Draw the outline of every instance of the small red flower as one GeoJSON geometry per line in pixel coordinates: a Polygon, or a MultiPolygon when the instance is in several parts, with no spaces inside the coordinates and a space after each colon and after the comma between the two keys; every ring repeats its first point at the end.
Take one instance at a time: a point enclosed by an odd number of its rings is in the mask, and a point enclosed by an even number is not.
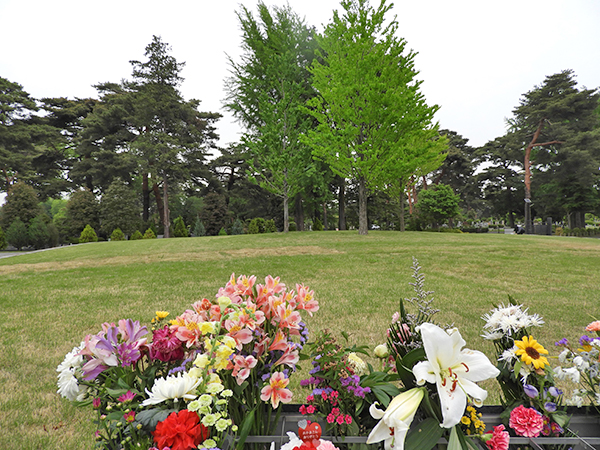
{"type": "Polygon", "coordinates": [[[194,412],[187,410],[182,410],[177,413],[173,412],[163,421],[158,423],[156,429],[153,433],[154,441],[158,444],[159,448],[169,447],[173,450],[191,450],[196,448],[201,443],[208,438],[208,429],[201,424],[198,415],[194,412]]]}

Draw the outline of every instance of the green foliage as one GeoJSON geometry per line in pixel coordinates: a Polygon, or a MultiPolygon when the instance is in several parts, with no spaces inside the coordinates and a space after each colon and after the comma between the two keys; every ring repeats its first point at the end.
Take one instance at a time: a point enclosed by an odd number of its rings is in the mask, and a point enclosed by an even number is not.
{"type": "Polygon", "coordinates": [[[244,228],[242,222],[238,219],[236,219],[232,225],[230,234],[233,235],[239,235],[244,234],[244,228]]]}
{"type": "Polygon", "coordinates": [[[0,250],[2,250],[6,249],[7,245],[6,236],[1,226],[0,229],[0,250]]]}
{"type": "MultiPolygon", "coordinates": [[[[111,234],[110,239],[112,241],[122,241],[126,240],[125,235],[121,229],[120,228],[116,228],[111,234]]],[[[138,231],[139,234],[139,230],[135,230],[138,231]]]]}
{"type": "Polygon", "coordinates": [[[217,235],[221,228],[223,228],[227,226],[228,210],[227,205],[224,197],[216,193],[209,193],[204,198],[204,207],[200,215],[200,217],[206,229],[206,235],[212,236],[217,235]]]}
{"type": "Polygon", "coordinates": [[[139,230],[135,230],[135,232],[131,235],[130,240],[138,240],[143,239],[143,235],[142,234],[139,230]]]}
{"type": "Polygon", "coordinates": [[[359,234],[367,234],[367,187],[382,187],[402,180],[404,184],[411,175],[425,175],[439,166],[445,157],[446,137],[440,137],[432,119],[439,106],[428,107],[419,89],[420,82],[416,80],[417,72],[414,67],[415,52],[405,52],[406,41],[397,37],[398,24],[395,20],[389,21],[386,17],[392,6],[382,1],[377,9],[371,8],[367,0],[345,1],[341,3],[343,11],[334,13],[334,17],[318,41],[322,49],[310,69],[313,76],[313,85],[320,94],[307,102],[311,113],[318,122],[316,130],[308,132],[305,140],[312,148],[314,156],[330,165],[334,173],[342,177],[358,179],[359,188],[359,234]]]}
{"type": "Polygon", "coordinates": [[[297,227],[295,222],[291,221],[290,222],[289,227],[289,231],[297,231],[297,227]]]}
{"type": "Polygon", "coordinates": [[[84,243],[95,242],[99,241],[96,233],[94,229],[93,229],[88,223],[82,231],[79,238],[79,243],[84,243]]]}
{"type": "Polygon", "coordinates": [[[18,216],[25,224],[29,224],[33,218],[39,215],[42,211],[34,188],[22,182],[13,185],[6,196],[5,203],[1,210],[0,223],[6,230],[18,216]]]}
{"type": "Polygon", "coordinates": [[[227,234],[227,232],[225,228],[224,227],[219,231],[218,236],[226,236],[227,234]]]}
{"type": "Polygon", "coordinates": [[[252,219],[248,227],[248,234],[256,234],[265,233],[265,227],[266,223],[264,219],[259,217],[252,219]]]}
{"type": "Polygon", "coordinates": [[[50,234],[47,226],[45,220],[48,217],[44,214],[41,214],[32,219],[28,229],[29,240],[29,244],[36,249],[40,249],[45,248],[49,244],[50,238],[50,234]]]}
{"type": "Polygon", "coordinates": [[[99,205],[93,193],[88,190],[79,190],[72,194],[67,204],[67,210],[66,214],[67,218],[67,228],[70,236],[78,236],[88,224],[94,230],[99,229],[100,225],[99,218],[99,205]]]}
{"type": "Polygon", "coordinates": [[[323,225],[319,218],[315,218],[313,222],[312,230],[315,231],[323,231],[323,225]]]}
{"type": "Polygon", "coordinates": [[[202,221],[199,219],[197,219],[194,228],[193,233],[192,233],[194,237],[198,237],[207,235],[206,234],[206,230],[204,226],[202,221]]]}
{"type": "Polygon", "coordinates": [[[18,250],[29,245],[29,237],[27,227],[23,221],[17,216],[9,227],[6,232],[6,239],[9,244],[13,246],[18,250]]]}
{"type": "Polygon", "coordinates": [[[273,233],[277,232],[277,227],[276,229],[275,221],[272,219],[267,219],[269,220],[265,220],[264,227],[264,232],[267,233],[273,233]]]}
{"type": "Polygon", "coordinates": [[[145,232],[143,236],[143,239],[156,239],[157,237],[153,230],[150,228],[148,228],[145,232]]]}
{"type": "Polygon", "coordinates": [[[174,224],[173,237],[188,237],[189,235],[188,230],[181,215],[174,220],[174,224]]]}
{"type": "Polygon", "coordinates": [[[132,187],[125,183],[120,178],[116,178],[110,185],[103,195],[100,204],[100,218],[102,225],[102,231],[107,234],[118,228],[122,230],[125,234],[130,234],[138,227],[140,220],[141,208],[136,193],[132,187]]]}
{"type": "Polygon", "coordinates": [[[434,228],[438,228],[442,224],[458,215],[460,211],[459,206],[460,197],[453,192],[450,186],[439,184],[441,185],[434,185],[425,190],[420,191],[417,206],[420,216],[423,220],[432,224],[434,228]]]}

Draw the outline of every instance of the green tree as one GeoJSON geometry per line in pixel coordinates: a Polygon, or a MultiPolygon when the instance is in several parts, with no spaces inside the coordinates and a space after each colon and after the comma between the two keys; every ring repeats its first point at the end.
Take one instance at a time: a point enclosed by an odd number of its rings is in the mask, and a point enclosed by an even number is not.
{"type": "Polygon", "coordinates": [[[143,239],[156,239],[157,237],[153,230],[150,228],[148,228],[145,232],[143,236],[143,239]]]}
{"type": "Polygon", "coordinates": [[[244,234],[244,228],[242,222],[238,219],[236,219],[232,225],[230,234],[233,235],[239,235],[244,234]]]}
{"type": "Polygon", "coordinates": [[[176,237],[188,237],[189,235],[188,230],[183,219],[183,217],[179,216],[174,220],[174,225],[173,236],[176,237]]]}
{"type": "Polygon", "coordinates": [[[29,245],[29,238],[27,226],[19,217],[16,217],[6,231],[6,239],[9,244],[13,246],[18,250],[20,250],[25,247],[29,245]]]}
{"type": "Polygon", "coordinates": [[[313,121],[301,106],[314,95],[310,80],[308,68],[314,56],[315,43],[313,30],[307,26],[289,6],[269,9],[262,1],[258,3],[258,19],[243,5],[238,15],[242,30],[243,48],[242,62],[238,64],[229,58],[233,76],[229,78],[226,87],[228,96],[226,106],[247,129],[243,139],[251,156],[247,161],[251,167],[252,176],[262,187],[280,197],[283,202],[283,228],[286,233],[289,228],[289,203],[303,188],[303,177],[315,170],[308,147],[300,141],[300,135],[311,127],[313,121]]]}
{"type": "Polygon", "coordinates": [[[39,203],[39,199],[33,187],[22,182],[19,182],[11,186],[11,187],[6,197],[4,206],[2,207],[0,215],[0,223],[6,230],[18,216],[25,224],[29,224],[33,218],[39,215],[43,211],[39,203]]]}
{"type": "Polygon", "coordinates": [[[82,231],[79,237],[79,243],[84,243],[95,242],[99,241],[96,233],[94,229],[88,224],[87,224],[82,231]]]}
{"type": "Polygon", "coordinates": [[[525,220],[527,232],[532,233],[532,218],[531,209],[532,201],[538,209],[544,209],[544,198],[550,210],[560,204],[567,215],[571,218],[570,225],[576,229],[585,226],[584,213],[594,211],[600,203],[598,188],[600,180],[598,169],[600,161],[599,117],[597,112],[600,95],[599,90],[578,89],[573,70],[566,70],[547,77],[543,83],[527,93],[520,99],[520,105],[513,110],[513,116],[509,121],[510,128],[508,136],[524,150],[525,220]],[[538,178],[536,189],[544,194],[538,198],[532,191],[532,178],[538,178]]]}
{"type": "Polygon", "coordinates": [[[459,205],[460,197],[454,193],[451,187],[443,184],[439,184],[420,191],[417,206],[420,218],[426,222],[430,223],[436,229],[447,221],[456,217],[460,211],[459,205]]]}
{"type": "MultiPolygon", "coordinates": [[[[308,132],[307,141],[313,149],[313,154],[328,163],[337,175],[358,180],[359,192],[359,234],[366,234],[368,226],[367,211],[367,187],[381,185],[403,179],[418,169],[414,163],[414,154],[426,149],[440,156],[445,149],[445,139],[438,139],[437,125],[431,123],[438,106],[428,107],[419,89],[421,83],[415,79],[417,72],[414,68],[415,52],[405,53],[406,41],[396,37],[398,23],[393,19],[386,24],[386,15],[392,7],[383,1],[377,9],[370,7],[367,0],[341,0],[342,14],[335,10],[332,21],[318,40],[321,48],[320,59],[315,59],[311,68],[314,86],[320,95],[307,103],[318,124],[317,130],[308,132]]],[[[444,158],[439,156],[438,163],[444,158]]]]}
{"type": "MultiPolygon", "coordinates": [[[[113,241],[122,241],[126,240],[125,234],[123,232],[120,228],[116,228],[111,234],[110,236],[110,240],[113,241]]],[[[137,229],[136,232],[137,230],[139,234],[139,232],[137,229]]]]}
{"type": "Polygon", "coordinates": [[[198,218],[195,223],[195,224],[192,235],[195,237],[205,236],[206,234],[206,230],[202,221],[198,218]]]}
{"type": "Polygon", "coordinates": [[[143,239],[143,237],[142,233],[138,230],[136,230],[132,235],[130,238],[130,240],[138,240],[143,239]]]}
{"type": "Polygon", "coordinates": [[[204,207],[200,215],[200,218],[206,229],[206,235],[211,236],[218,235],[220,229],[227,226],[229,213],[227,207],[224,197],[215,193],[208,193],[204,198],[204,207]]]}
{"type": "Polygon", "coordinates": [[[198,111],[200,102],[196,100],[184,101],[178,88],[183,80],[180,73],[186,63],[179,63],[170,53],[170,47],[155,35],[152,41],[146,48],[145,56],[149,59],[145,62],[131,61],[133,68],[133,81],[127,86],[133,93],[133,114],[130,119],[133,126],[139,132],[131,145],[140,162],[142,173],[151,173],[153,178],[162,184],[162,203],[159,207],[164,228],[164,237],[168,238],[170,234],[169,201],[169,183],[186,178],[186,167],[192,163],[196,164],[204,159],[209,150],[214,147],[217,136],[213,125],[221,116],[215,113],[203,113],[198,111]]]}
{"type": "Polygon", "coordinates": [[[102,196],[99,210],[100,214],[101,228],[104,233],[108,235],[113,230],[117,228],[121,229],[124,233],[129,235],[135,231],[139,225],[140,221],[141,209],[135,190],[117,177],[111,184],[102,196]]]}
{"type": "Polygon", "coordinates": [[[50,242],[50,233],[47,226],[46,222],[49,218],[45,214],[41,214],[32,219],[28,228],[29,244],[36,249],[41,249],[46,247],[50,242]]]}
{"type": "Polygon", "coordinates": [[[93,193],[88,190],[80,190],[73,193],[70,197],[67,204],[66,220],[67,231],[70,237],[77,237],[88,224],[95,230],[100,228],[99,215],[99,205],[93,193]]]}
{"type": "Polygon", "coordinates": [[[1,226],[0,228],[0,250],[5,250],[7,246],[7,243],[5,234],[1,226]]]}

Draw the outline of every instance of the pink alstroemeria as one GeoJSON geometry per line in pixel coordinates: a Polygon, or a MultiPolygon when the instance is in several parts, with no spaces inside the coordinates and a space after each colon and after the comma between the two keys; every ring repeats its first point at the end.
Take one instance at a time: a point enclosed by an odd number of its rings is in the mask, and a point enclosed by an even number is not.
{"type": "Polygon", "coordinates": [[[295,367],[299,360],[299,354],[293,345],[289,345],[286,349],[283,354],[274,364],[274,366],[279,366],[277,365],[283,364],[293,368],[295,367]]]}
{"type": "Polygon", "coordinates": [[[294,301],[296,304],[296,308],[307,311],[309,314],[311,316],[319,310],[319,306],[318,302],[314,298],[314,292],[303,285],[296,284],[297,295],[294,301]]]}
{"type": "Polygon", "coordinates": [[[277,408],[280,402],[285,403],[291,402],[292,398],[292,392],[286,388],[289,383],[289,379],[281,372],[276,372],[270,376],[269,384],[262,388],[261,393],[261,400],[266,402],[270,400],[273,408],[277,408]]]}
{"type": "Polygon", "coordinates": [[[273,351],[277,350],[284,351],[288,348],[288,342],[286,337],[283,331],[279,330],[276,334],[268,349],[269,351],[273,351]]]}
{"type": "Polygon", "coordinates": [[[236,380],[239,386],[247,379],[250,374],[250,369],[254,368],[257,363],[257,359],[251,355],[246,357],[238,355],[233,358],[234,367],[232,372],[232,376],[236,377],[236,380]]]}

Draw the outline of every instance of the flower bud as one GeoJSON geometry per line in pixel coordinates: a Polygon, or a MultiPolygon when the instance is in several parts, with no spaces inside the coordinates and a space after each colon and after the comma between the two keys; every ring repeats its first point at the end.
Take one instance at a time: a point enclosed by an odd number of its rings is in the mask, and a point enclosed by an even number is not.
{"type": "Polygon", "coordinates": [[[375,356],[381,359],[383,359],[390,355],[386,344],[381,344],[377,346],[376,346],[374,350],[374,352],[375,356]]]}

